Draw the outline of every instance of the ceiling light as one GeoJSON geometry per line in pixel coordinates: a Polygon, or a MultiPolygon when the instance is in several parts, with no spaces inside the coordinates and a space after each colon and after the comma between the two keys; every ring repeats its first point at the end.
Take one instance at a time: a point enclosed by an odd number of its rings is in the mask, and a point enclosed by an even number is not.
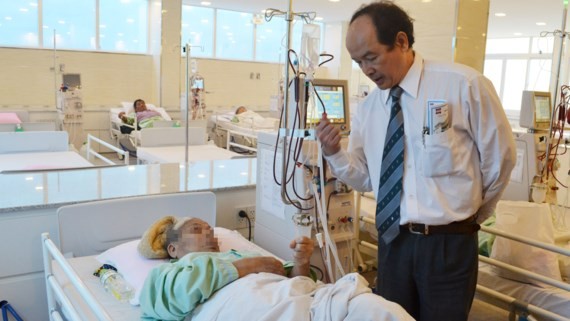
{"type": "Polygon", "coordinates": [[[539,26],[544,26],[547,24],[544,22],[536,22],[536,25],[539,26]]]}
{"type": "Polygon", "coordinates": [[[502,13],[501,12],[493,14],[497,17],[505,17],[506,15],[506,13],[502,13]]]}
{"type": "Polygon", "coordinates": [[[341,0],[328,0],[331,2],[338,2],[341,0]]]}
{"type": "Polygon", "coordinates": [[[317,17],[316,16],[314,20],[317,21],[321,21],[324,19],[322,17],[318,16],[317,17]]]}
{"type": "Polygon", "coordinates": [[[200,4],[204,6],[210,6],[211,4],[211,2],[207,1],[202,1],[200,4]]]}
{"type": "Polygon", "coordinates": [[[517,32],[513,34],[515,35],[513,36],[522,36],[523,34],[519,32],[517,32]]]}
{"type": "Polygon", "coordinates": [[[420,2],[424,3],[428,3],[432,1],[433,0],[423,0],[420,2]]]}

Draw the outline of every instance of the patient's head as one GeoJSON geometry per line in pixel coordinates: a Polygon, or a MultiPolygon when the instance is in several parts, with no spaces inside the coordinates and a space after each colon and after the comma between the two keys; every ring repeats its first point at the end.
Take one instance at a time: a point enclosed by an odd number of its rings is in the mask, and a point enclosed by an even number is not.
{"type": "Polygon", "coordinates": [[[168,230],[166,234],[166,250],[171,258],[180,258],[189,253],[196,252],[219,252],[218,240],[214,235],[214,229],[207,223],[195,217],[184,222],[179,226],[175,225],[172,229],[168,230]]]}
{"type": "Polygon", "coordinates": [[[248,110],[247,109],[245,106],[241,106],[237,108],[235,112],[236,115],[240,115],[238,114],[244,113],[248,110]]]}
{"type": "Polygon", "coordinates": [[[134,107],[135,112],[139,112],[146,111],[147,109],[145,101],[141,99],[136,99],[133,104],[133,109],[134,107]]]}
{"type": "Polygon", "coordinates": [[[153,223],[143,235],[138,246],[139,253],[144,257],[154,259],[179,258],[191,252],[219,252],[218,240],[214,235],[212,227],[202,220],[188,217],[180,218],[173,216],[166,216],[153,223]]]}

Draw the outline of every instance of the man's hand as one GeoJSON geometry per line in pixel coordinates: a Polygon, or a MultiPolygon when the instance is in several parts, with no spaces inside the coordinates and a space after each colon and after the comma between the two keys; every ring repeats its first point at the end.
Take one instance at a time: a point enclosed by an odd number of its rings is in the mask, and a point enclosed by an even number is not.
{"type": "Polygon", "coordinates": [[[341,137],[339,128],[331,124],[323,112],[323,117],[319,123],[316,128],[316,133],[322,145],[323,154],[327,156],[336,154],[341,148],[340,143],[341,137]]]}
{"type": "Polygon", "coordinates": [[[125,121],[124,117],[125,118],[126,118],[126,114],[125,112],[121,112],[118,114],[118,118],[122,120],[123,121],[125,121]]]}
{"type": "Polygon", "coordinates": [[[314,248],[314,244],[313,240],[307,237],[303,236],[304,237],[299,237],[291,241],[290,248],[294,251],[293,254],[294,266],[291,272],[291,276],[309,276],[310,266],[310,259],[312,255],[314,248]]]}
{"type": "Polygon", "coordinates": [[[237,270],[240,278],[252,273],[257,273],[264,272],[276,274],[281,275],[285,275],[285,271],[283,265],[283,263],[273,257],[254,257],[250,258],[246,258],[235,261],[233,263],[237,270]]]}

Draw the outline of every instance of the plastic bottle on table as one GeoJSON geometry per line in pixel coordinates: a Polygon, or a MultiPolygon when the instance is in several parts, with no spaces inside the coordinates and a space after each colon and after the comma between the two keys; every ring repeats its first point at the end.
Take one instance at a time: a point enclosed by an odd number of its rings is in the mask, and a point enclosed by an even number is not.
{"type": "Polygon", "coordinates": [[[116,271],[112,269],[102,269],[99,273],[100,281],[103,285],[106,291],[112,294],[117,300],[122,301],[128,301],[134,296],[134,291],[132,287],[126,282],[121,274],[116,271]]]}

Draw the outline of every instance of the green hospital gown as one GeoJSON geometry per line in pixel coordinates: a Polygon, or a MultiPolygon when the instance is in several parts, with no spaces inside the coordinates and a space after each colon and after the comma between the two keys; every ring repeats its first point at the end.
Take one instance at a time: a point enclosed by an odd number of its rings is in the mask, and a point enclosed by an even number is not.
{"type": "Polygon", "coordinates": [[[238,278],[238,272],[232,262],[244,258],[258,256],[258,254],[251,252],[238,252],[233,250],[228,252],[220,253],[202,252],[189,254],[176,261],[169,263],[163,264],[153,269],[145,281],[140,297],[140,304],[142,311],[141,320],[182,320],[194,310],[197,305],[205,301],[217,291],[238,278]]]}

